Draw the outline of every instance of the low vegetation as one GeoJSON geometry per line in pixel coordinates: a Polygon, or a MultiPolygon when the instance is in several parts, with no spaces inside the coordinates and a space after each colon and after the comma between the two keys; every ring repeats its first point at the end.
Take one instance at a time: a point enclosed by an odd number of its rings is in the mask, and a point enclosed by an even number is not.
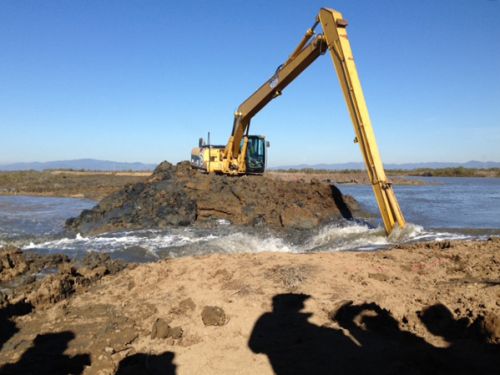
{"type": "MultiPolygon", "coordinates": [[[[392,169],[386,170],[386,173],[391,176],[409,176],[432,177],[500,177],[500,168],[481,169],[460,167],[454,167],[452,168],[439,168],[435,169],[431,168],[421,168],[412,170],[398,169],[392,169]]],[[[353,169],[333,170],[306,168],[300,169],[279,169],[273,170],[273,172],[280,173],[291,173],[314,174],[342,174],[347,175],[361,173],[365,171],[363,170],[353,169]]]]}
{"type": "MultiPolygon", "coordinates": [[[[476,169],[460,167],[454,167],[456,168],[451,168],[429,169],[431,168],[418,169],[410,171],[400,171],[403,173],[410,176],[437,177],[500,177],[500,168],[480,169],[476,169]]],[[[399,171],[391,171],[391,173],[397,172],[399,171]]]]}
{"type": "Polygon", "coordinates": [[[35,195],[69,197],[77,197],[98,200],[130,183],[135,183],[144,180],[145,176],[144,172],[93,172],[71,171],[46,171],[42,172],[32,171],[19,171],[15,172],[0,172],[0,195],[35,195]]]}

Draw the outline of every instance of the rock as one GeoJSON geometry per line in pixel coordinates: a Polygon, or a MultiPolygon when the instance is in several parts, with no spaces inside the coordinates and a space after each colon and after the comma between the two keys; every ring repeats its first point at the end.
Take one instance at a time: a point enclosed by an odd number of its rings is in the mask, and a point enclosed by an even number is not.
{"type": "Polygon", "coordinates": [[[74,277],[68,274],[64,274],[62,275],[56,275],[50,276],[43,280],[39,288],[31,293],[28,297],[30,303],[41,306],[55,303],[66,298],[75,291],[75,281],[74,277]]]}
{"type": "Polygon", "coordinates": [[[180,327],[171,327],[164,319],[158,318],[154,323],[152,328],[151,337],[153,339],[164,339],[170,337],[174,339],[180,339],[183,335],[183,329],[180,327]]]}
{"type": "Polygon", "coordinates": [[[178,339],[182,338],[183,334],[183,329],[180,327],[171,327],[169,333],[169,337],[171,337],[174,339],[178,339]]]}
{"type": "Polygon", "coordinates": [[[123,261],[117,260],[112,260],[109,254],[95,252],[91,252],[86,255],[81,263],[91,270],[99,269],[97,273],[102,276],[108,274],[114,274],[124,269],[126,265],[123,261]]]}
{"type": "Polygon", "coordinates": [[[225,313],[223,309],[219,307],[215,306],[205,306],[203,309],[201,314],[202,320],[205,326],[222,326],[227,323],[227,318],[225,313]]]}
{"type": "Polygon", "coordinates": [[[91,256],[83,260],[88,266],[77,269],[75,265],[71,263],[62,263],[59,267],[59,273],[46,277],[39,283],[32,283],[26,291],[28,301],[35,306],[42,307],[55,303],[67,298],[80,289],[84,289],[104,276],[113,273],[117,272],[125,267],[124,263],[111,260],[108,255],[100,254],[96,256],[89,254],[91,256]],[[95,260],[100,258],[104,264],[101,264],[95,260]]]}
{"type": "Polygon", "coordinates": [[[133,326],[125,327],[121,324],[131,325],[131,322],[124,318],[123,323],[117,322],[111,322],[112,329],[105,333],[106,341],[109,347],[113,348],[113,352],[119,352],[127,348],[131,343],[137,339],[138,334],[133,326]],[[120,327],[120,329],[116,329],[116,327],[120,327]]]}
{"type": "Polygon", "coordinates": [[[59,266],[59,270],[61,274],[66,274],[75,276],[77,274],[76,267],[73,265],[69,263],[64,263],[59,266]]]}
{"type": "Polygon", "coordinates": [[[22,250],[14,246],[8,245],[0,249],[0,282],[10,281],[15,277],[24,273],[30,268],[22,251],[22,250]]]}
{"type": "Polygon", "coordinates": [[[107,268],[105,267],[107,266],[101,266],[90,269],[83,267],[79,270],[79,272],[83,277],[93,281],[97,280],[101,278],[109,273],[107,268]]]}
{"type": "Polygon", "coordinates": [[[182,162],[174,166],[167,162],[162,162],[156,169],[150,178],[144,182],[129,185],[105,198],[93,209],[83,211],[78,218],[69,219],[66,223],[66,227],[74,232],[93,233],[124,229],[159,228],[191,225],[196,223],[209,225],[220,220],[238,225],[263,225],[276,229],[286,228],[309,229],[317,226],[324,222],[352,217],[353,212],[359,212],[359,207],[353,198],[344,195],[334,186],[315,180],[311,183],[279,180],[264,176],[243,176],[238,178],[221,175],[209,175],[193,169],[188,162],[182,162]]]}
{"type": "Polygon", "coordinates": [[[169,333],[170,328],[168,324],[164,319],[158,318],[154,323],[152,328],[151,337],[153,339],[159,338],[164,339],[162,338],[167,338],[169,333]]]}

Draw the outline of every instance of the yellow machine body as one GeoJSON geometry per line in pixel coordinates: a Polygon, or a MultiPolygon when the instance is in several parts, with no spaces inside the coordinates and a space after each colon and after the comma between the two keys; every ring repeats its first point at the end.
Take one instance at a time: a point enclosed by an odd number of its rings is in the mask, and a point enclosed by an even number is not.
{"type": "Polygon", "coordinates": [[[273,99],[280,95],[283,89],[320,56],[329,51],[346,101],[356,136],[355,140],[359,145],[387,234],[391,233],[397,227],[405,227],[405,221],[391,184],[386,177],[354,60],[346,30],[347,24],[341,13],[331,9],[322,8],[314,23],[285,63],[279,67],[275,74],[247,99],[239,107],[235,114],[232,133],[225,146],[202,145],[192,150],[191,161],[193,166],[204,170],[209,173],[217,173],[233,175],[242,175],[250,173],[262,173],[260,159],[264,158],[265,168],[265,148],[259,156],[258,168],[254,168],[255,163],[249,163],[250,151],[261,150],[261,144],[257,136],[249,135],[250,120],[273,99]],[[314,30],[320,24],[324,33],[317,34],[314,30]]]}

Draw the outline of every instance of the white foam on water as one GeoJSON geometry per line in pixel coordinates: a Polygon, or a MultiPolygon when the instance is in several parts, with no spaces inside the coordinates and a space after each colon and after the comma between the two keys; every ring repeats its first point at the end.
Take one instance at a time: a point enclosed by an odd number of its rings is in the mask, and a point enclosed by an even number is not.
{"type": "Polygon", "coordinates": [[[159,234],[155,236],[145,236],[146,232],[140,231],[135,232],[132,231],[128,232],[124,232],[114,235],[106,235],[85,237],[78,233],[75,238],[65,238],[36,244],[32,242],[23,249],[34,249],[69,250],[85,249],[88,251],[99,251],[112,252],[118,250],[122,250],[127,247],[138,246],[151,251],[156,255],[155,251],[162,248],[180,246],[194,243],[205,240],[210,240],[216,238],[213,234],[203,238],[195,238],[188,235],[174,234],[159,234]]]}
{"type": "Polygon", "coordinates": [[[387,245],[388,243],[385,233],[380,227],[375,228],[371,228],[367,225],[358,224],[346,225],[341,226],[332,224],[321,228],[319,232],[308,240],[302,247],[302,251],[338,251],[350,249],[372,249],[387,245]]]}
{"type": "Polygon", "coordinates": [[[402,229],[397,229],[387,238],[382,227],[371,227],[365,224],[347,222],[342,224],[333,224],[325,226],[315,232],[311,232],[310,237],[297,243],[292,242],[284,238],[266,233],[255,234],[239,231],[231,226],[224,225],[213,233],[192,228],[187,228],[183,230],[173,230],[169,232],[158,230],[147,230],[120,232],[87,237],[77,234],[75,238],[66,238],[40,243],[31,243],[23,249],[47,249],[51,251],[91,251],[110,252],[119,251],[136,246],[143,248],[154,256],[158,258],[158,250],[162,250],[162,256],[174,257],[192,255],[201,255],[211,253],[247,253],[270,252],[295,253],[316,252],[327,252],[347,250],[374,250],[402,243],[434,240],[438,241],[472,239],[477,237],[457,233],[437,232],[426,230],[421,226],[409,223],[402,229]]]}
{"type": "Polygon", "coordinates": [[[247,252],[251,253],[266,252],[296,252],[296,249],[281,238],[273,236],[261,237],[248,233],[238,232],[223,237],[219,237],[210,243],[218,248],[223,252],[230,253],[236,253],[247,252]]]}
{"type": "Polygon", "coordinates": [[[373,250],[393,245],[410,242],[427,241],[462,240],[473,239],[473,236],[458,233],[438,232],[426,230],[421,226],[412,223],[408,223],[403,229],[395,228],[391,235],[387,237],[383,228],[379,226],[374,228],[364,224],[356,224],[342,225],[334,224],[325,226],[315,235],[309,239],[303,248],[304,251],[330,251],[353,250],[373,250]]]}

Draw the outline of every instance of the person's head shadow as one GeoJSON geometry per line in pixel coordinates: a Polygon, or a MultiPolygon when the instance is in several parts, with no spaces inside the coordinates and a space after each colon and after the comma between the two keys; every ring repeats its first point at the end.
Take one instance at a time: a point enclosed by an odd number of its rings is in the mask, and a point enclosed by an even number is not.
{"type": "Polygon", "coordinates": [[[115,375],[133,375],[137,374],[160,375],[176,375],[176,366],[173,362],[175,355],[173,352],[168,351],[158,355],[153,354],[139,353],[126,357],[120,362],[115,375]]]}
{"type": "Polygon", "coordinates": [[[424,309],[416,314],[431,334],[441,337],[451,344],[457,344],[457,342],[464,344],[464,340],[471,339],[481,344],[489,344],[492,334],[485,327],[484,316],[479,315],[473,321],[467,317],[455,318],[453,314],[447,307],[442,304],[435,304],[424,309]]]}
{"type": "Polygon", "coordinates": [[[44,373],[53,375],[66,374],[78,374],[82,372],[86,366],[91,365],[90,356],[87,354],[81,354],[73,356],[69,356],[64,354],[68,347],[68,343],[75,338],[75,334],[70,331],[64,331],[62,332],[41,334],[37,335],[33,343],[32,347],[27,350],[16,363],[4,365],[0,369],[0,373],[5,374],[25,374],[44,373]]]}
{"type": "Polygon", "coordinates": [[[289,293],[285,294],[281,294],[275,295],[272,299],[273,314],[290,314],[299,313],[305,306],[305,301],[311,297],[305,294],[300,294],[289,293]]]}
{"type": "Polygon", "coordinates": [[[441,304],[436,304],[428,307],[417,313],[418,316],[429,332],[434,335],[443,337],[446,341],[451,342],[466,336],[468,325],[468,319],[464,318],[455,320],[450,310],[445,306],[441,304]]]}
{"type": "Polygon", "coordinates": [[[304,312],[305,302],[311,296],[304,294],[287,293],[275,295],[272,300],[272,311],[264,313],[256,322],[248,342],[249,349],[256,353],[261,353],[267,355],[274,371],[277,375],[294,374],[330,374],[334,365],[336,348],[340,347],[343,342],[349,348],[347,340],[341,332],[331,328],[318,326],[308,321],[312,313],[304,312]]]}

